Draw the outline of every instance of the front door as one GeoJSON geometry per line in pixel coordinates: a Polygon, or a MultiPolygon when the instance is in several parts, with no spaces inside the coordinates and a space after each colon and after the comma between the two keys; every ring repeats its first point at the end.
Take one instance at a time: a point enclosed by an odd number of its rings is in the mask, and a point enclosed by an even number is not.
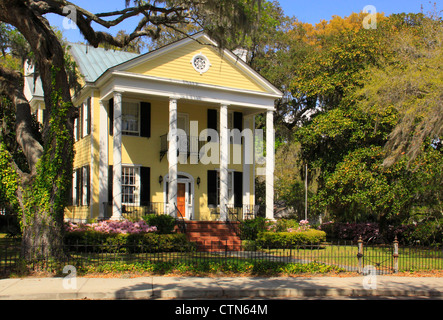
{"type": "Polygon", "coordinates": [[[182,183],[178,183],[177,188],[177,207],[179,211],[177,214],[178,217],[181,217],[185,218],[186,216],[186,184],[182,183]]]}

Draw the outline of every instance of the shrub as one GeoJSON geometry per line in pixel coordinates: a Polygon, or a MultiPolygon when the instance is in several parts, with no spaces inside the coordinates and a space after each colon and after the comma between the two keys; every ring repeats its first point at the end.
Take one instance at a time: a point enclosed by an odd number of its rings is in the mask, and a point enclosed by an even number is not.
{"type": "Polygon", "coordinates": [[[310,229],[310,230],[299,232],[264,232],[259,235],[257,239],[257,245],[263,248],[282,248],[301,245],[317,245],[326,240],[326,233],[322,231],[318,230],[310,229]]]}
{"type": "Polygon", "coordinates": [[[257,250],[257,246],[256,241],[252,240],[242,240],[242,249],[245,251],[255,251],[257,250]]]}
{"type": "Polygon", "coordinates": [[[157,230],[157,233],[162,234],[170,234],[174,232],[174,227],[175,229],[176,222],[175,218],[172,217],[168,215],[162,215],[150,214],[143,217],[143,218],[145,222],[149,225],[154,226],[156,226],[157,230]]]}
{"type": "Polygon", "coordinates": [[[93,230],[77,231],[70,232],[65,235],[65,243],[69,246],[70,250],[105,252],[123,252],[127,253],[144,252],[182,252],[195,250],[195,246],[190,243],[184,234],[168,234],[144,233],[128,234],[106,233],[93,230]]]}
{"type": "Polygon", "coordinates": [[[442,227],[443,218],[439,221],[425,221],[416,225],[406,236],[407,241],[412,244],[412,243],[417,244],[429,246],[430,245],[438,245],[443,243],[443,225],[442,227]]]}
{"type": "Polygon", "coordinates": [[[67,232],[82,231],[96,231],[101,233],[112,234],[134,234],[156,232],[158,227],[148,225],[145,221],[132,222],[127,220],[123,221],[102,221],[97,223],[87,224],[77,224],[70,222],[66,224],[65,228],[67,232]]]}
{"type": "Polygon", "coordinates": [[[246,261],[226,262],[204,261],[197,264],[189,262],[168,262],[164,261],[158,262],[130,263],[119,263],[79,266],[80,272],[85,273],[115,273],[130,272],[141,273],[146,272],[154,274],[192,274],[196,275],[215,274],[221,274],[266,275],[286,275],[308,273],[320,273],[339,272],[344,270],[335,266],[326,265],[317,263],[299,264],[270,261],[262,260],[264,261],[246,261]]]}
{"type": "Polygon", "coordinates": [[[267,231],[267,228],[269,221],[268,219],[261,217],[256,217],[256,218],[248,220],[243,221],[240,225],[241,236],[242,240],[251,240],[253,241],[257,239],[258,234],[262,232],[267,231]]]}
{"type": "Polygon", "coordinates": [[[412,245],[418,244],[427,245],[432,245],[441,244],[443,241],[443,221],[437,221],[427,221],[416,224],[404,224],[396,226],[388,226],[387,230],[382,234],[381,234],[378,223],[343,223],[329,222],[321,224],[319,229],[326,232],[328,239],[334,240],[338,239],[343,240],[348,240],[357,241],[361,235],[363,241],[392,243],[396,237],[401,244],[412,245]]]}
{"type": "Polygon", "coordinates": [[[379,225],[376,223],[340,223],[328,222],[320,225],[319,229],[326,232],[328,239],[333,239],[348,240],[357,241],[361,235],[363,241],[367,241],[371,240],[373,241],[377,240],[381,238],[379,230],[379,225]]]}

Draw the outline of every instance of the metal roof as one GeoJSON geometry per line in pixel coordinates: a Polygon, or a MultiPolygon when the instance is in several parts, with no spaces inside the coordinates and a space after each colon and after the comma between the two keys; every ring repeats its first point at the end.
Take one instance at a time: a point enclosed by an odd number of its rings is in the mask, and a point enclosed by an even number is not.
{"type": "Polygon", "coordinates": [[[72,55],[76,62],[81,74],[85,77],[85,82],[94,82],[104,73],[110,68],[139,56],[139,54],[110,49],[96,48],[89,45],[74,43],[69,43],[71,55],[72,55]]]}

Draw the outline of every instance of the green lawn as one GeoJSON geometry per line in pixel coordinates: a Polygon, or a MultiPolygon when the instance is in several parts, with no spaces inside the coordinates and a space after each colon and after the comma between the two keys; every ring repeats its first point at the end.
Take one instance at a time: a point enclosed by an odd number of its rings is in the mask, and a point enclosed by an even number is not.
{"type": "MultiPolygon", "coordinates": [[[[329,245],[323,245],[319,247],[292,249],[270,249],[265,251],[273,255],[286,257],[303,262],[315,262],[345,267],[357,268],[358,264],[358,257],[357,259],[358,250],[357,246],[329,245]]],[[[399,248],[398,265],[399,271],[422,270],[443,270],[443,254],[442,250],[407,248],[399,248]]],[[[363,256],[363,266],[373,265],[378,269],[393,269],[393,251],[392,247],[369,247],[364,247],[363,256]]]]}

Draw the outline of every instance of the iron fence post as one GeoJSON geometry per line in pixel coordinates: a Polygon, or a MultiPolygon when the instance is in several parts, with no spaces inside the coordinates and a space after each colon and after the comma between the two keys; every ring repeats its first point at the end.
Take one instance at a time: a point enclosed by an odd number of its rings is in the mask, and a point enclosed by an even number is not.
{"type": "Polygon", "coordinates": [[[398,267],[398,262],[399,250],[398,245],[399,243],[396,235],[394,242],[393,241],[394,246],[393,257],[393,270],[395,274],[398,273],[399,268],[398,267]]]}
{"type": "Polygon", "coordinates": [[[363,257],[363,241],[361,236],[360,235],[358,242],[358,251],[357,255],[358,261],[358,273],[360,273],[360,275],[363,271],[363,261],[362,263],[363,257]]]}

